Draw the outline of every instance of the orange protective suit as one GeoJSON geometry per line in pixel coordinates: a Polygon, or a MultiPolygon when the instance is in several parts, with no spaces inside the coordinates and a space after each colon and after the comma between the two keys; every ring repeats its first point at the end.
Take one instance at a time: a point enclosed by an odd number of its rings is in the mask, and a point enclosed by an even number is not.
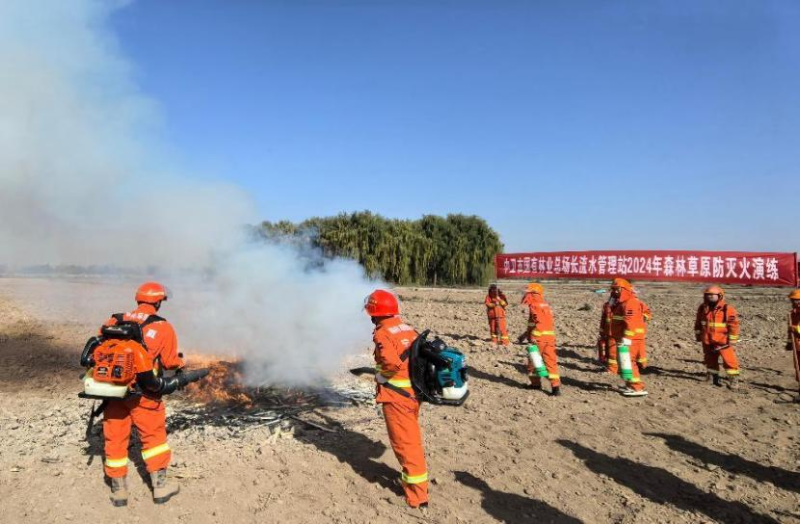
{"type": "Polygon", "coordinates": [[[625,383],[628,387],[636,391],[643,391],[646,387],[640,376],[639,361],[645,350],[645,331],[644,308],[641,302],[632,291],[624,288],[620,290],[619,300],[612,311],[611,334],[609,341],[609,348],[608,371],[614,374],[618,374],[617,349],[624,339],[632,341],[629,347],[632,364],[633,378],[625,383]]]}
{"type": "MultiPolygon", "coordinates": [[[[142,445],[142,456],[148,472],[155,472],[168,467],[171,459],[171,452],[167,442],[165,405],[162,399],[145,396],[133,396],[125,400],[110,400],[104,412],[105,461],[104,468],[107,477],[116,478],[127,476],[128,466],[128,448],[132,424],[137,427],[142,445]]],[[[162,368],[176,369],[184,365],[183,359],[179,356],[177,349],[177,339],[173,327],[163,319],[149,324],[143,328],[143,336],[150,363],[149,369],[141,369],[136,372],[152,370],[158,374],[162,368]]],[[[137,309],[122,316],[125,321],[135,321],[142,324],[152,315],[156,315],[156,308],[149,304],[140,304],[137,309]]],[[[113,316],[105,325],[113,325],[118,322],[113,316]]]]}
{"type": "Polygon", "coordinates": [[[726,302],[724,297],[720,297],[719,301],[713,307],[705,302],[698,308],[695,325],[696,340],[702,343],[706,368],[708,373],[712,375],[719,375],[719,360],[722,359],[723,366],[728,376],[733,377],[740,374],[739,363],[734,348],[735,344],[739,341],[740,326],[738,314],[735,308],[726,302]]]}
{"type": "Polygon", "coordinates": [[[372,338],[375,344],[374,356],[376,364],[377,395],[376,400],[382,407],[391,446],[402,469],[401,478],[407,504],[415,508],[428,503],[428,475],[418,417],[420,408],[419,402],[414,396],[409,373],[409,354],[410,348],[417,335],[415,330],[403,322],[399,315],[383,319],[377,325],[372,338]],[[404,390],[409,396],[402,394],[396,389],[404,390]]]}
{"type": "MultiPolygon", "coordinates": [[[[529,307],[529,316],[528,327],[525,335],[529,342],[538,347],[548,373],[548,378],[552,387],[556,388],[560,386],[560,376],[558,368],[556,349],[556,342],[554,326],[554,316],[551,307],[539,293],[526,293],[521,302],[529,307]]],[[[528,375],[532,385],[541,387],[541,379],[534,369],[533,365],[527,360],[528,375]]]]}
{"type": "Polygon", "coordinates": [[[486,296],[485,301],[489,323],[489,327],[491,334],[492,343],[498,343],[498,334],[502,345],[510,345],[509,336],[507,330],[506,313],[505,309],[508,304],[507,298],[501,291],[493,295],[491,293],[486,296]]]}
{"type": "Polygon", "coordinates": [[[793,362],[795,369],[796,380],[800,383],[800,306],[793,307],[793,308],[789,315],[788,322],[788,338],[787,349],[794,351],[793,362]]]}

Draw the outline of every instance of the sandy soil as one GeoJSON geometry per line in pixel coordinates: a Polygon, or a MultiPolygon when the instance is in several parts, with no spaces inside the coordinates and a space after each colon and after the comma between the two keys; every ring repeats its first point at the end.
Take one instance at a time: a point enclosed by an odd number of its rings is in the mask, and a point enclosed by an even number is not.
{"type": "MultiPolygon", "coordinates": [[[[648,340],[653,371],[644,377],[651,395],[643,399],[626,399],[617,394],[618,379],[601,371],[593,360],[597,318],[604,297],[593,283],[558,283],[546,287],[556,315],[564,395],[558,398],[524,388],[523,346],[496,348],[489,344],[481,290],[400,289],[407,321],[419,328],[428,328],[470,356],[472,397],[463,408],[425,406],[421,417],[432,478],[431,507],[427,518],[405,507],[397,488],[398,468],[376,409],[366,404],[321,407],[303,416],[336,431],[330,434],[299,423],[277,435],[268,426],[231,424],[215,410],[187,426],[186,415],[204,410],[183,398],[170,399],[168,410],[174,459],[172,470],[183,492],[166,506],[154,506],[139,470],[128,475],[133,496],[128,508],[112,508],[102,474],[102,439],[96,428],[88,443],[83,439],[89,403],[76,398],[79,389],[77,356],[86,338],[96,327],[44,292],[52,282],[35,279],[0,279],[0,519],[4,522],[226,522],[342,523],[437,522],[445,523],[524,522],[648,523],[665,522],[800,522],[800,404],[791,403],[796,390],[790,353],[784,350],[785,290],[732,288],[727,295],[742,313],[744,338],[739,351],[744,371],[742,388],[732,391],[707,384],[691,328],[699,291],[697,286],[643,284],[642,295],[655,312],[648,340]]],[[[67,291],[82,293],[74,308],[106,315],[97,296],[108,300],[128,285],[71,281],[67,291]]],[[[337,382],[352,389],[370,390],[369,379],[339,375],[337,382]]],[[[525,314],[513,307],[510,322],[513,337],[523,330],[525,314]]],[[[522,286],[510,283],[505,290],[517,301],[522,286]]],[[[366,352],[347,365],[370,365],[366,352]]]]}

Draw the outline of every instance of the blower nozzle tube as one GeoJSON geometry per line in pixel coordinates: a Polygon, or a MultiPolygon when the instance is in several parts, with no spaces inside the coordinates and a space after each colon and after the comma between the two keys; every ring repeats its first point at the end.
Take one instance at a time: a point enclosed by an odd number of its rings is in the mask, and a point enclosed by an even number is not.
{"type": "Polygon", "coordinates": [[[200,380],[205,377],[209,374],[209,368],[201,368],[195,370],[184,372],[176,376],[180,384],[180,388],[182,388],[189,384],[200,380]]]}

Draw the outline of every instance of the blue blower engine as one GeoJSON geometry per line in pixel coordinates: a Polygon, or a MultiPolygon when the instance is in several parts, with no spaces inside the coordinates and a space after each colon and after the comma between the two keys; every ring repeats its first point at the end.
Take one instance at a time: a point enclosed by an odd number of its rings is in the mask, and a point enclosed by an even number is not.
{"type": "Polygon", "coordinates": [[[461,406],[469,396],[466,359],[465,355],[456,349],[447,346],[445,342],[437,338],[431,341],[426,340],[430,330],[426,330],[418,336],[412,345],[410,359],[410,372],[412,385],[420,400],[439,405],[461,406]]]}

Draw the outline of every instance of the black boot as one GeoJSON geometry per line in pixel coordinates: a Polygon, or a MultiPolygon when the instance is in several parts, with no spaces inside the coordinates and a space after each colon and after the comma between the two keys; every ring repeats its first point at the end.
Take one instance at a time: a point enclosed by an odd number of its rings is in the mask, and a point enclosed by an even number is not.
{"type": "Polygon", "coordinates": [[[719,387],[721,387],[722,386],[721,377],[718,375],[713,375],[713,385],[719,387]]]}
{"type": "Polygon", "coordinates": [[[554,386],[552,387],[551,396],[561,396],[560,386],[554,386]]]}

